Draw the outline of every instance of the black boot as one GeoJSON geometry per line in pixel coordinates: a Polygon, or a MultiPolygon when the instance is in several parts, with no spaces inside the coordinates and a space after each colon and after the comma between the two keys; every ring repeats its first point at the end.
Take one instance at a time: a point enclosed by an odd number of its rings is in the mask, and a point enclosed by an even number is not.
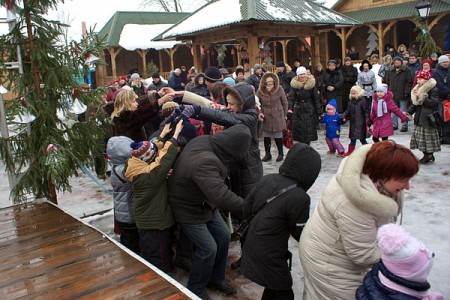
{"type": "Polygon", "coordinates": [[[435,160],[433,153],[428,153],[424,152],[424,157],[418,161],[422,164],[426,164],[433,163],[435,160]]]}
{"type": "Polygon", "coordinates": [[[271,145],[271,139],[267,137],[264,137],[264,146],[266,154],[265,155],[262,159],[262,162],[266,162],[272,159],[272,157],[270,153],[271,145]]]}
{"type": "Polygon", "coordinates": [[[276,160],[278,162],[282,161],[284,157],[283,150],[283,142],[282,138],[276,138],[275,141],[278,151],[278,156],[276,160]]]}

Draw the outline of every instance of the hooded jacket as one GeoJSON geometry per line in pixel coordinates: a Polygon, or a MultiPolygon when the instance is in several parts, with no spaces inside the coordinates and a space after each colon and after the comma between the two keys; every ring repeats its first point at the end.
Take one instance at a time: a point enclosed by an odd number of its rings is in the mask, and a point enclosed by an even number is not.
{"type": "Polygon", "coordinates": [[[169,202],[176,222],[187,224],[200,224],[205,223],[212,219],[214,209],[218,208],[225,211],[229,211],[238,215],[242,215],[242,205],[243,199],[231,191],[225,181],[228,176],[228,165],[230,161],[241,159],[248,151],[251,138],[249,129],[243,125],[236,125],[212,136],[206,135],[198,137],[187,144],[177,160],[173,168],[173,174],[169,181],[169,202]]]}
{"type": "Polygon", "coordinates": [[[319,94],[315,86],[315,80],[313,76],[308,76],[305,82],[301,82],[298,76],[295,76],[291,82],[291,91],[288,98],[289,109],[293,111],[292,122],[292,133],[294,141],[305,142],[314,141],[318,139],[316,127],[318,120],[318,118],[321,114],[321,108],[319,100],[319,94]]]}
{"type": "Polygon", "coordinates": [[[288,242],[290,235],[298,241],[303,228],[301,224],[305,224],[309,217],[310,203],[310,197],[306,192],[312,186],[319,174],[321,167],[321,159],[319,154],[311,147],[305,144],[296,143],[289,151],[279,170],[279,174],[270,174],[263,177],[258,183],[256,187],[246,199],[244,203],[244,216],[248,217],[269,198],[273,197],[279,191],[291,185],[296,184],[296,188],[290,190],[275,198],[256,214],[252,220],[243,246],[240,272],[251,280],[264,287],[276,290],[284,290],[292,287],[292,279],[288,265],[287,257],[288,251],[288,242]]]}
{"type": "Polygon", "coordinates": [[[371,111],[370,115],[370,119],[373,124],[373,136],[377,138],[381,138],[388,137],[394,135],[391,113],[393,113],[399,117],[402,122],[407,122],[408,118],[403,114],[393,101],[393,95],[391,91],[388,91],[383,99],[386,104],[386,108],[387,112],[380,117],[377,116],[378,106],[380,100],[374,92],[371,111]]]}
{"type": "Polygon", "coordinates": [[[225,106],[227,106],[226,95],[231,94],[241,103],[242,109],[240,113],[236,113],[226,110],[222,110],[213,108],[201,107],[201,112],[196,118],[207,122],[211,122],[228,128],[238,124],[245,124],[250,130],[252,139],[250,147],[247,154],[238,161],[230,164],[230,177],[232,190],[237,194],[244,197],[249,193],[256,183],[263,176],[263,169],[260,157],[259,140],[257,131],[258,117],[255,106],[255,95],[251,86],[246,83],[240,83],[233,86],[229,86],[224,89],[224,96],[225,106]]]}
{"type": "Polygon", "coordinates": [[[340,114],[337,113],[337,105],[336,101],[332,98],[327,105],[329,105],[333,106],[335,110],[335,114],[334,115],[330,115],[326,113],[325,113],[323,117],[318,123],[322,123],[326,124],[325,129],[326,133],[326,137],[330,139],[339,138],[340,138],[341,124],[342,119],[340,114]]]}
{"type": "Polygon", "coordinates": [[[210,94],[205,83],[205,74],[203,73],[199,73],[194,77],[194,81],[192,83],[192,81],[187,84],[185,88],[186,91],[189,91],[198,95],[209,99],[210,98],[210,94]],[[204,82],[203,84],[199,84],[199,79],[203,77],[204,82]]]}
{"type": "Polygon", "coordinates": [[[347,111],[343,113],[342,118],[350,121],[349,138],[357,140],[362,139],[366,139],[366,122],[369,117],[370,113],[370,108],[368,102],[364,97],[365,92],[361,87],[360,93],[356,95],[356,98],[350,98],[348,104],[347,111]]]}
{"type": "Polygon", "coordinates": [[[159,136],[154,142],[158,149],[158,154],[154,162],[148,163],[132,156],[125,165],[124,174],[132,184],[133,188],[133,205],[135,213],[136,226],[140,229],[155,229],[162,230],[171,227],[174,223],[169,205],[167,199],[167,175],[177,157],[177,148],[178,144],[176,140],[172,138],[165,143],[159,136]]]}
{"type": "Polygon", "coordinates": [[[130,145],[134,140],[124,136],[118,136],[116,137],[112,137],[108,140],[107,147],[107,155],[112,166],[111,175],[111,183],[113,190],[113,197],[115,218],[118,222],[130,224],[134,224],[135,222],[134,218],[133,199],[132,185],[123,174],[125,162],[131,157],[131,149],[130,145]]]}
{"type": "Polygon", "coordinates": [[[380,259],[380,252],[377,245],[377,227],[394,221],[397,216],[401,211],[403,200],[403,191],[395,200],[378,192],[368,175],[361,173],[368,153],[372,145],[368,144],[360,147],[342,161],[335,177],[333,177],[324,191],[320,200],[313,214],[306,225],[301,236],[299,248],[301,263],[304,271],[305,281],[304,299],[339,299],[343,300],[354,299],[356,289],[362,284],[364,275],[374,263],[380,259]]]}
{"type": "Polygon", "coordinates": [[[279,132],[286,128],[286,117],[288,109],[288,104],[284,89],[280,86],[278,76],[273,73],[268,72],[264,74],[260,84],[259,90],[257,91],[256,95],[259,99],[261,103],[261,111],[264,116],[264,120],[262,128],[263,131],[272,132],[279,132]],[[266,81],[268,77],[272,78],[274,81],[274,85],[271,91],[267,91],[266,86],[266,81]]]}

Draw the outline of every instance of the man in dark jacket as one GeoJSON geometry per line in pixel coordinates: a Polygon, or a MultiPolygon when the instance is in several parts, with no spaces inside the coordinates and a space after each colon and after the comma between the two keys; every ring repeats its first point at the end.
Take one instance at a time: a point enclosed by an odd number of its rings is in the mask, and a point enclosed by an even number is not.
{"type": "Polygon", "coordinates": [[[210,299],[206,291],[207,286],[218,290],[226,294],[235,294],[236,290],[225,282],[225,273],[227,261],[229,243],[231,236],[226,224],[217,209],[218,208],[241,215],[243,199],[232,192],[226,183],[226,179],[228,175],[228,163],[244,156],[248,149],[251,138],[250,131],[245,125],[236,125],[212,136],[201,136],[191,141],[183,150],[173,168],[173,174],[169,182],[169,200],[175,221],[180,224],[182,230],[195,246],[195,253],[188,282],[186,287],[203,299],[210,299]]]}
{"type": "MultiPolygon", "coordinates": [[[[443,113],[442,100],[450,100],[450,67],[449,69],[450,61],[447,55],[441,55],[438,59],[438,63],[437,67],[433,70],[432,74],[432,78],[436,79],[436,85],[438,89],[438,92],[441,102],[439,105],[439,111],[443,117],[443,113]]],[[[445,122],[447,123],[442,124],[442,128],[440,133],[441,135],[441,144],[450,144],[450,122],[445,122]]]]}
{"type": "Polygon", "coordinates": [[[409,60],[407,66],[410,69],[411,75],[414,79],[414,77],[422,68],[422,66],[420,62],[418,61],[417,56],[416,54],[410,53],[409,60]]]}
{"type": "Polygon", "coordinates": [[[169,84],[161,80],[160,74],[157,72],[155,72],[151,74],[152,82],[148,87],[148,89],[149,91],[154,90],[158,91],[162,89],[163,87],[167,87],[168,85],[169,84]]]}
{"type": "Polygon", "coordinates": [[[255,64],[253,70],[254,73],[247,79],[247,83],[254,87],[254,88],[256,92],[259,88],[260,81],[262,77],[264,72],[261,65],[259,64],[255,64]]]}
{"type": "Polygon", "coordinates": [[[185,84],[182,81],[181,75],[182,71],[178,68],[176,69],[175,69],[173,73],[170,77],[168,81],[168,85],[175,91],[179,91],[184,90],[184,88],[185,84]]]}
{"type": "Polygon", "coordinates": [[[294,299],[292,288],[292,279],[288,262],[291,255],[288,249],[288,241],[290,235],[298,241],[304,225],[309,218],[310,204],[310,197],[306,192],[313,185],[319,174],[321,167],[321,157],[312,147],[302,143],[296,143],[289,151],[284,162],[279,170],[279,174],[270,174],[263,177],[244,202],[243,208],[244,214],[247,218],[256,212],[261,205],[285,188],[295,186],[294,188],[278,196],[260,210],[251,221],[243,246],[243,251],[241,263],[241,273],[251,280],[265,288],[262,299],[294,299]]]}
{"type": "Polygon", "coordinates": [[[352,62],[350,57],[346,57],[345,60],[344,64],[341,68],[341,71],[343,75],[343,80],[342,97],[342,111],[346,111],[347,109],[351,86],[352,88],[355,84],[358,76],[358,72],[357,68],[353,66],[352,62]]]}
{"type": "MultiPolygon", "coordinates": [[[[386,72],[383,82],[387,84],[389,89],[393,94],[395,104],[399,107],[401,111],[405,112],[408,108],[412,86],[413,78],[410,71],[407,66],[403,65],[403,60],[400,56],[394,57],[394,62],[392,67],[390,71],[386,72]]],[[[394,130],[398,129],[398,117],[393,113],[392,120],[394,130]]],[[[408,121],[402,124],[401,132],[408,132],[408,121]]]]}
{"type": "Polygon", "coordinates": [[[330,60],[328,63],[328,67],[325,71],[322,76],[322,81],[324,86],[325,94],[327,101],[334,99],[336,100],[338,107],[338,112],[341,113],[343,112],[342,97],[342,90],[344,79],[341,70],[337,69],[337,62],[334,60],[330,60]]]}
{"type": "Polygon", "coordinates": [[[294,72],[290,71],[290,72],[287,71],[287,67],[283,61],[279,61],[276,65],[276,70],[280,81],[280,85],[281,85],[286,95],[288,95],[288,94],[290,90],[290,84],[293,78],[296,76],[294,72]]]}

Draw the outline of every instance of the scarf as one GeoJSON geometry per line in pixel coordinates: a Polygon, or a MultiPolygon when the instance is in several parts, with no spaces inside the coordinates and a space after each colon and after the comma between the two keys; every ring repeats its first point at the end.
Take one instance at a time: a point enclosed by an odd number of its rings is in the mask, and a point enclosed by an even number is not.
{"type": "Polygon", "coordinates": [[[377,117],[382,117],[384,113],[387,113],[387,106],[385,101],[383,100],[385,99],[380,99],[378,100],[377,113],[377,117]]]}
{"type": "Polygon", "coordinates": [[[385,286],[391,289],[402,293],[408,295],[419,298],[419,299],[430,300],[444,300],[444,297],[439,293],[433,292],[427,291],[429,290],[423,291],[417,291],[399,284],[389,279],[385,276],[383,275],[381,271],[378,271],[378,276],[380,280],[381,283],[385,286]]]}

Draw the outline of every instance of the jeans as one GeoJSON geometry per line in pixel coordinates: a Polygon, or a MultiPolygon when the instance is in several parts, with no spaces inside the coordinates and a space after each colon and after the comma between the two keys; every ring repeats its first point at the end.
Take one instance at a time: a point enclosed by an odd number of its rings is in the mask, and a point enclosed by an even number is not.
{"type": "Polygon", "coordinates": [[[225,222],[216,209],[213,214],[213,218],[208,222],[200,224],[180,224],[182,230],[195,246],[195,251],[191,269],[188,281],[187,288],[200,297],[206,296],[206,288],[209,282],[220,283],[224,283],[226,266],[227,262],[229,244],[231,237],[229,230],[225,222]]]}
{"type": "MultiPolygon", "coordinates": [[[[400,103],[395,102],[398,107],[399,104],[399,107],[402,112],[406,112],[408,108],[408,100],[400,100],[400,103]]],[[[392,123],[394,128],[398,128],[399,126],[398,121],[398,117],[394,114],[393,113],[391,114],[392,118],[392,123]]],[[[402,128],[407,129],[408,129],[408,122],[404,122],[403,124],[402,122],[402,128]]]]}

